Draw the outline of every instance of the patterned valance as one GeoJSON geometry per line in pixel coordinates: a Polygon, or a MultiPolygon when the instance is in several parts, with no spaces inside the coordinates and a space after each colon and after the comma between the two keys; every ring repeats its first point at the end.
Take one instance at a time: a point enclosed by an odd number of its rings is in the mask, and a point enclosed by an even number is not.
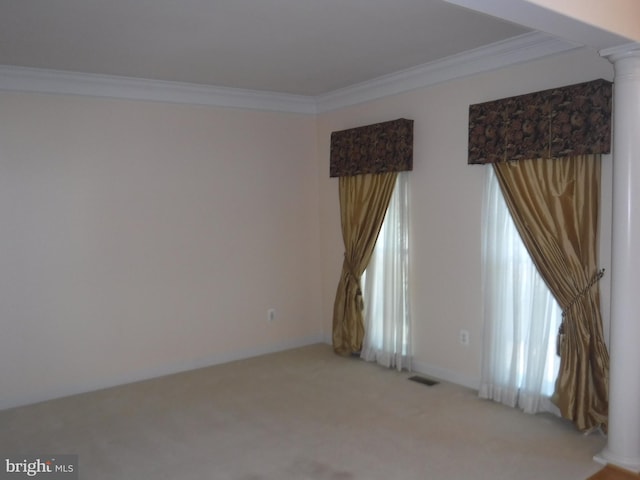
{"type": "Polygon", "coordinates": [[[468,164],[480,164],[523,159],[562,157],[581,154],[609,153],[611,140],[611,113],[612,83],[602,79],[469,106],[469,141],[468,164]]]}
{"type": "Polygon", "coordinates": [[[331,133],[330,166],[330,177],[350,176],[363,174],[408,171],[412,170],[413,138],[413,120],[403,119],[395,120],[331,133]]]}

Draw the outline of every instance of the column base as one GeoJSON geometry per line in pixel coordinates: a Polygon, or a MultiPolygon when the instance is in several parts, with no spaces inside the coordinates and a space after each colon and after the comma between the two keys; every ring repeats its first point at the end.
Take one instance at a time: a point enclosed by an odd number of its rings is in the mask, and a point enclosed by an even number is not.
{"type": "Polygon", "coordinates": [[[613,454],[607,447],[593,457],[594,461],[603,465],[613,465],[635,473],[640,473],[640,457],[634,458],[623,457],[613,454]]]}

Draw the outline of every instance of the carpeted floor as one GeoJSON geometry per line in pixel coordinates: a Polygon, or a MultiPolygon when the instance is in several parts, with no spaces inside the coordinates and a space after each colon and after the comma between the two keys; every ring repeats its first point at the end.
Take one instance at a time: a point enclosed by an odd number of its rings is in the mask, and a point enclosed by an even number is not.
{"type": "Polygon", "coordinates": [[[591,458],[605,446],[606,439],[598,434],[584,436],[563,420],[547,415],[533,416],[478,398],[474,391],[444,382],[431,387],[408,381],[409,374],[386,370],[359,360],[337,357],[328,345],[317,345],[0,412],[0,453],[78,453],[81,479],[226,480],[454,480],[458,479],[525,480],[585,480],[601,468],[591,458]]]}

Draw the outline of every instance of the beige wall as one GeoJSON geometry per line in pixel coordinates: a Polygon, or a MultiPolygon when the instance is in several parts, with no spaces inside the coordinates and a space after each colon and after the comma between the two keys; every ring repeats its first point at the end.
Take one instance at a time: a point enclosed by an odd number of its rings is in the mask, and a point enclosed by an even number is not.
{"type": "Polygon", "coordinates": [[[313,342],[321,339],[319,259],[315,119],[311,116],[69,96],[4,93],[0,95],[0,304],[0,408],[21,404],[313,342]],[[276,308],[276,321],[267,323],[267,308],[276,308]]]}
{"type": "MultiPolygon", "coordinates": [[[[485,178],[485,167],[467,165],[467,140],[468,106],[475,103],[600,78],[613,79],[612,65],[592,51],[580,51],[512,67],[390,97],[323,115],[318,118],[318,163],[320,171],[320,226],[322,250],[323,311],[325,338],[330,339],[332,307],[342,259],[342,248],[339,223],[337,180],[328,178],[329,135],[331,131],[403,117],[414,119],[414,170],[411,175],[412,283],[415,366],[417,370],[473,387],[478,385],[482,352],[482,306],[480,249],[482,196],[485,178]],[[460,329],[470,331],[470,347],[461,346],[458,339],[460,329]]],[[[610,246],[608,223],[610,219],[610,162],[605,162],[603,250],[602,263],[607,268],[610,246]]],[[[608,292],[603,291],[607,310],[608,292]]]]}
{"type": "Polygon", "coordinates": [[[636,41],[640,41],[640,3],[636,0],[610,0],[606,2],[599,0],[564,0],[560,2],[556,0],[527,0],[531,3],[539,5],[548,9],[576,19],[580,21],[626,37],[636,41]]]}
{"type": "MultiPolygon", "coordinates": [[[[414,353],[419,371],[474,387],[479,379],[482,331],[480,269],[481,206],[485,167],[466,165],[468,104],[614,75],[610,64],[590,50],[580,51],[418,90],[315,116],[68,96],[0,93],[0,408],[17,405],[286,348],[330,338],[333,301],[342,258],[336,179],[328,179],[329,132],[405,116],[415,120],[415,166],[411,178],[414,353]],[[461,328],[470,330],[471,346],[462,348],[457,340],[461,328]],[[276,307],[277,320],[269,324],[265,311],[276,307]]],[[[610,162],[605,162],[602,265],[608,267],[610,207],[610,162]]],[[[604,277],[604,317],[608,319],[608,277],[604,277]]]]}

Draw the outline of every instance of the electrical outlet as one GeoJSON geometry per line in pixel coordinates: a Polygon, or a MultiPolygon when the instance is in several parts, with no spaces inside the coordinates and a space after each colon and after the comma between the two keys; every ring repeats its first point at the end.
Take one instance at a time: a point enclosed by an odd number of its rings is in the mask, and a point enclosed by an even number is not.
{"type": "Polygon", "coordinates": [[[469,331],[464,329],[459,331],[459,340],[461,345],[467,346],[470,344],[470,340],[469,331]]]}
{"type": "Polygon", "coordinates": [[[267,312],[267,318],[268,322],[272,322],[275,320],[276,316],[276,312],[274,308],[270,308],[267,312]]]}

